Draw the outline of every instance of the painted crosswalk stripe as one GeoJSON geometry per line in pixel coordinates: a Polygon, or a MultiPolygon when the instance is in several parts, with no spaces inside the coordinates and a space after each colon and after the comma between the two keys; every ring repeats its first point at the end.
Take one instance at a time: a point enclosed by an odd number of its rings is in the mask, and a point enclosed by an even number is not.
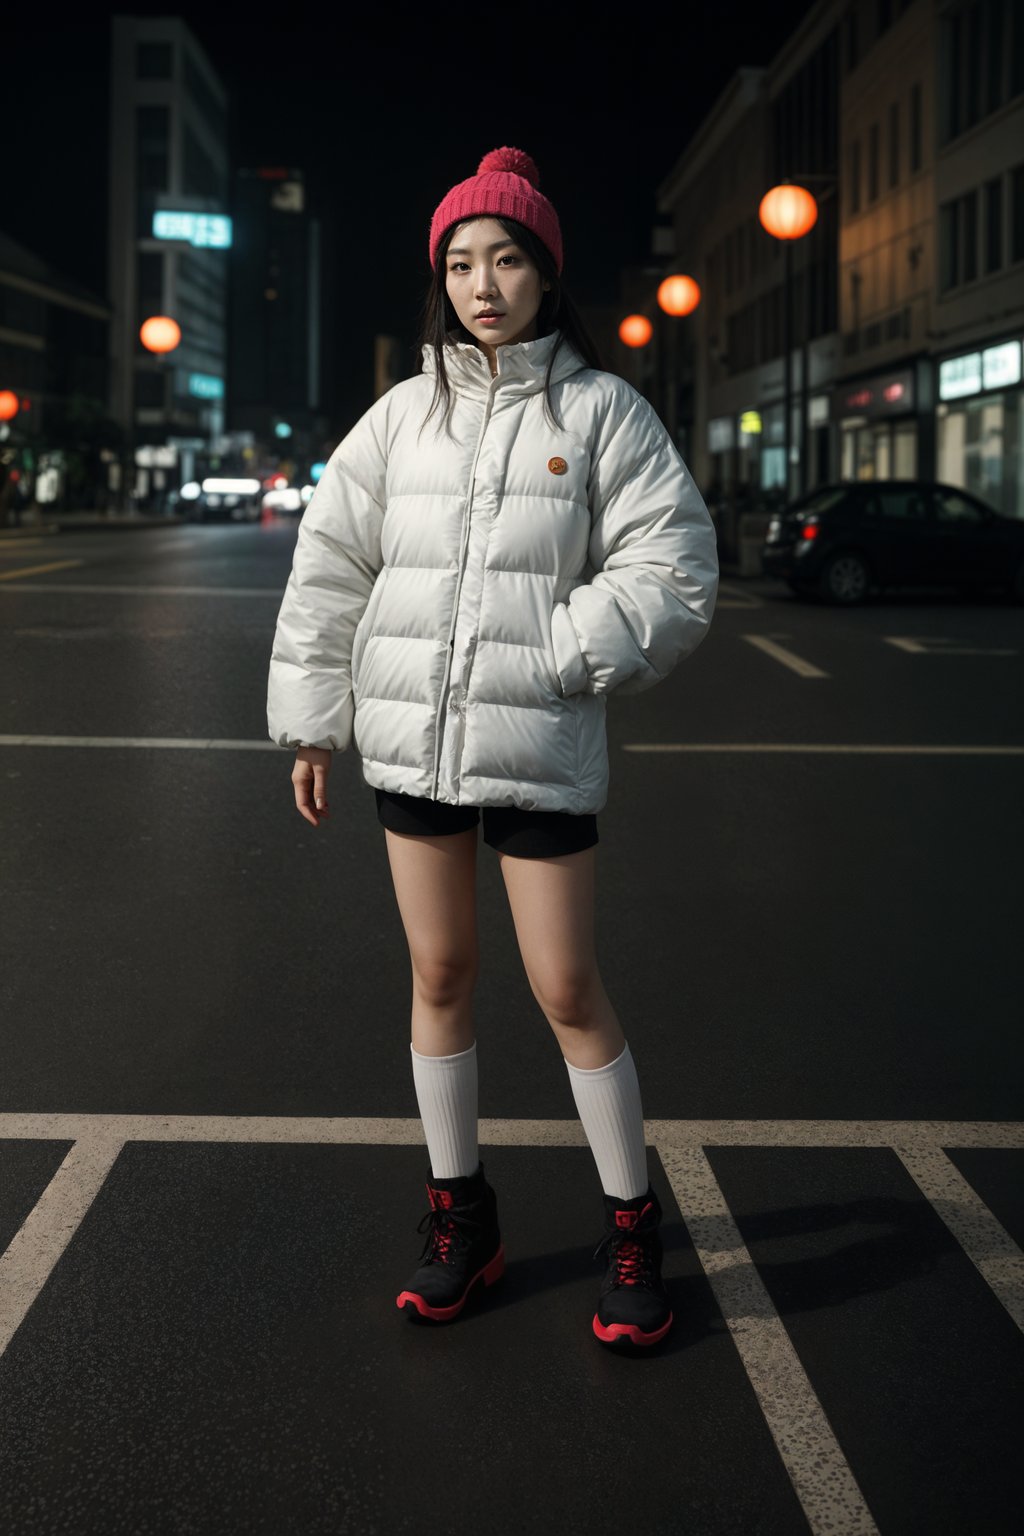
{"type": "Polygon", "coordinates": [[[0,582],[9,582],[33,575],[82,565],[85,561],[77,559],[62,560],[45,564],[7,571],[0,573],[0,582]]]}
{"type": "Polygon", "coordinates": [[[756,634],[746,634],[740,637],[798,675],[806,679],[826,679],[829,674],[797,655],[787,648],[781,645],[772,637],[756,634]]]}
{"type": "MultiPolygon", "coordinates": [[[[1024,757],[1024,745],[839,743],[692,743],[624,743],[622,750],[635,753],[740,754],[795,754],[913,756],[1024,757]]],[[[283,751],[274,741],[259,739],[121,736],[102,736],[9,733],[0,735],[0,747],[44,747],[128,749],[266,751],[283,751]]]]}
{"type": "Polygon", "coordinates": [[[695,1249],[813,1535],[842,1532],[844,1536],[877,1536],[877,1527],[787,1331],[752,1260],[706,1156],[701,1147],[661,1148],[661,1159],[695,1249]]]}
{"type": "Polygon", "coordinates": [[[1015,649],[1005,648],[964,646],[951,639],[920,637],[922,638],[887,636],[882,638],[886,644],[912,655],[949,656],[967,655],[972,656],[1015,656],[1020,653],[1015,649]]]}
{"type": "Polygon", "coordinates": [[[757,596],[727,582],[721,582],[718,589],[718,598],[716,604],[716,609],[724,607],[754,609],[764,607],[764,600],[757,596]]]}
{"type": "Polygon", "coordinates": [[[4,1351],[87,1213],[115,1161],[123,1142],[100,1133],[76,1140],[26,1220],[0,1258],[0,1357],[4,1351]]]}
{"type": "Polygon", "coordinates": [[[94,737],[89,736],[39,735],[24,735],[9,734],[0,736],[0,746],[57,747],[133,748],[214,750],[283,751],[271,740],[240,740],[209,738],[94,737]]]}
{"type": "Polygon", "coordinates": [[[1024,1254],[941,1147],[898,1147],[894,1148],[919,1187],[1019,1328],[1024,1332],[1024,1254]]]}
{"type": "Polygon", "coordinates": [[[629,743],[623,744],[623,751],[638,753],[719,753],[859,755],[962,756],[1003,756],[1014,757],[1024,755],[1024,745],[843,743],[629,743]]]}
{"type": "MultiPolygon", "coordinates": [[[[280,603],[285,588],[260,588],[144,584],[124,585],[60,582],[25,582],[17,587],[18,592],[45,593],[121,595],[154,597],[165,596],[186,596],[275,599],[280,603]]],[[[61,562],[68,565],[82,565],[83,561],[61,562]]],[[[57,569],[57,565],[38,569],[57,569]]]]}

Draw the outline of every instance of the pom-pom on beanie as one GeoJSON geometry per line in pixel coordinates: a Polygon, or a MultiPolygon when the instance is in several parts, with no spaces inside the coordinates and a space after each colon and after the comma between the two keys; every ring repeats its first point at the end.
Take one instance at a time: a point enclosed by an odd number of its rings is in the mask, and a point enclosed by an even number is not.
{"type": "Polygon", "coordinates": [[[439,246],[446,232],[454,225],[475,217],[487,216],[510,217],[528,227],[552,253],[559,274],[563,264],[562,240],[558,217],[553,206],[538,189],[539,174],[533,159],[518,148],[502,147],[491,151],[482,158],[476,174],[453,187],[438,206],[432,218],[429,244],[431,267],[435,264],[439,246]]]}

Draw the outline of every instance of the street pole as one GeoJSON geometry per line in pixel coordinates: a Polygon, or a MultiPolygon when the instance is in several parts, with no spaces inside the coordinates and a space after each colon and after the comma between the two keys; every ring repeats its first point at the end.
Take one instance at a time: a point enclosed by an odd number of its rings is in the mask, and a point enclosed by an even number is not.
{"type": "Polygon", "coordinates": [[[792,411],[791,407],[792,385],[792,241],[788,239],[785,243],[786,249],[786,288],[783,300],[783,348],[786,354],[786,379],[785,390],[786,400],[783,409],[786,413],[786,466],[783,475],[783,506],[789,501],[789,459],[792,447],[792,411]]]}

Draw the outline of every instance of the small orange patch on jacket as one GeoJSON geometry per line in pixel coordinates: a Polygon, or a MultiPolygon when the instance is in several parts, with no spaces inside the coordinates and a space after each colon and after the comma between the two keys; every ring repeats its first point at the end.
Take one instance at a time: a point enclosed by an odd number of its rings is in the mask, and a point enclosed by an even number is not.
{"type": "Polygon", "coordinates": [[[564,458],[556,457],[549,458],[547,466],[550,472],[557,475],[561,475],[566,473],[568,469],[568,465],[564,458]]]}

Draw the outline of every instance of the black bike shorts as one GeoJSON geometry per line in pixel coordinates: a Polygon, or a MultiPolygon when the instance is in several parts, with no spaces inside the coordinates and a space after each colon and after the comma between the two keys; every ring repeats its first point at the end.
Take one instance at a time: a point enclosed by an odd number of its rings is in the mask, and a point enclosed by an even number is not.
{"type": "Polygon", "coordinates": [[[479,825],[482,810],[484,841],[491,847],[515,857],[532,858],[552,857],[577,852],[595,845],[599,841],[595,815],[550,811],[528,811],[515,807],[477,807],[446,804],[421,797],[375,789],[378,819],[382,825],[397,833],[434,836],[458,833],[479,825]]]}

